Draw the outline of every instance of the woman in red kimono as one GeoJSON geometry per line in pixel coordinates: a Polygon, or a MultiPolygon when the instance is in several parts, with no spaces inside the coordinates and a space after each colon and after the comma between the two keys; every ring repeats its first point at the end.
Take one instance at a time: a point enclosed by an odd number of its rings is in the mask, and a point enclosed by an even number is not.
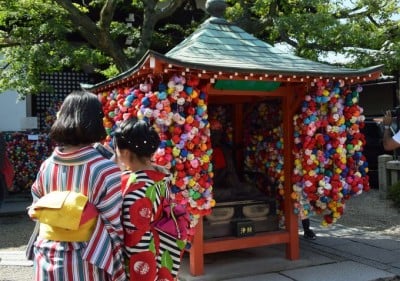
{"type": "Polygon", "coordinates": [[[170,280],[176,280],[185,243],[184,238],[178,239],[161,231],[154,226],[159,220],[163,208],[162,203],[165,197],[169,197],[170,174],[151,164],[151,158],[160,144],[160,139],[156,131],[146,121],[131,119],[121,123],[114,133],[114,141],[117,162],[126,169],[122,176],[122,190],[123,196],[122,221],[124,230],[125,252],[127,267],[127,273],[131,280],[139,281],[170,280]]]}

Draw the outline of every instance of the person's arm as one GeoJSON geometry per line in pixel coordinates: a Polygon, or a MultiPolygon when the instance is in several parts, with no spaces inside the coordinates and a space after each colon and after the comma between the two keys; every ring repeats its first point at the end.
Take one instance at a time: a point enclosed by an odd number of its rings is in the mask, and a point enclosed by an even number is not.
{"type": "Polygon", "coordinates": [[[384,127],[383,142],[383,146],[386,151],[391,151],[400,148],[400,131],[396,133],[392,138],[391,133],[391,129],[390,127],[392,122],[392,118],[390,110],[387,110],[383,119],[382,124],[384,127]]]}
{"type": "Polygon", "coordinates": [[[109,169],[109,171],[103,172],[104,174],[109,173],[98,182],[99,186],[95,190],[101,190],[101,196],[97,199],[101,199],[96,203],[96,206],[104,223],[110,234],[112,236],[116,235],[118,242],[123,242],[123,233],[121,219],[122,198],[121,189],[121,176],[119,171],[115,168],[109,169]]]}

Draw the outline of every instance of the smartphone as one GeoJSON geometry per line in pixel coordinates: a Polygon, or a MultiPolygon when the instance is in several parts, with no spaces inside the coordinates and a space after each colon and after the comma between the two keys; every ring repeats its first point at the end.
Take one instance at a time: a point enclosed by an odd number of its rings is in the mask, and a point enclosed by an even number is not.
{"type": "Polygon", "coordinates": [[[103,156],[108,159],[111,159],[114,155],[114,153],[108,149],[104,147],[101,143],[95,143],[94,146],[95,149],[103,156]]]}

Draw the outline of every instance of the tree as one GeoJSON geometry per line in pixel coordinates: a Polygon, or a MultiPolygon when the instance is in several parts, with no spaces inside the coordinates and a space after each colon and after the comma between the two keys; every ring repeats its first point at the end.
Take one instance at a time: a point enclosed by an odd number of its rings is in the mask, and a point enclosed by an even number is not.
{"type": "MultiPolygon", "coordinates": [[[[1,65],[0,92],[9,89],[15,89],[22,97],[42,91],[46,86],[40,79],[40,74],[72,69],[101,74],[104,79],[126,70],[135,64],[148,48],[165,53],[190,34],[207,15],[196,7],[196,0],[12,0],[0,0],[0,52],[4,57],[1,65]]],[[[397,72],[400,68],[400,46],[399,5],[397,0],[227,0],[226,18],[269,44],[284,43],[292,48],[296,55],[318,61],[325,54],[330,51],[344,53],[352,58],[349,67],[360,67],[384,63],[388,74],[397,72]]]]}
{"type": "Polygon", "coordinates": [[[296,55],[318,61],[328,52],[335,52],[344,54],[352,58],[351,62],[347,63],[347,67],[358,67],[385,64],[387,73],[397,73],[400,69],[400,6],[397,0],[272,0],[246,0],[236,1],[228,1],[230,7],[226,15],[252,34],[272,44],[285,43],[293,49],[296,55]]]}
{"type": "MultiPolygon", "coordinates": [[[[37,93],[43,90],[50,90],[39,77],[44,73],[50,73],[66,69],[82,70],[100,73],[107,77],[112,76],[133,66],[146,50],[152,47],[152,42],[156,42],[161,45],[159,40],[169,42],[169,45],[176,44],[193,31],[192,22],[184,17],[178,17],[179,24],[173,25],[176,20],[158,27],[157,24],[182,9],[194,9],[194,1],[182,0],[165,1],[153,0],[135,1],[113,0],[74,1],[66,0],[16,0],[12,1],[0,0],[0,47],[4,57],[1,67],[0,90],[15,89],[23,97],[28,94],[37,93]],[[161,35],[166,31],[179,36],[175,39],[161,35]],[[136,19],[133,23],[130,17],[130,13],[136,19]],[[127,39],[131,41],[130,45],[125,44],[127,39]]],[[[202,11],[195,16],[204,16],[202,11]]]]}

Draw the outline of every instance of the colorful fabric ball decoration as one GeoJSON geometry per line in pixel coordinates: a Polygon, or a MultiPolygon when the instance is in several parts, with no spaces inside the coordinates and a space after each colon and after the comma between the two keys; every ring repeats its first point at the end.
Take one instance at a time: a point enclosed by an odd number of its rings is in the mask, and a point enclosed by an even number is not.
{"type": "Polygon", "coordinates": [[[345,86],[339,82],[328,82],[318,81],[307,94],[301,108],[301,112],[294,117],[295,137],[294,153],[295,159],[293,177],[293,192],[291,196],[295,201],[295,212],[303,218],[314,212],[323,215],[323,225],[329,225],[336,222],[343,214],[345,206],[345,201],[353,196],[369,190],[368,169],[366,159],[362,152],[366,140],[360,130],[364,124],[363,110],[358,104],[359,93],[363,90],[359,86],[354,89],[345,86]]]}
{"type": "Polygon", "coordinates": [[[105,116],[103,121],[108,135],[107,141],[111,143],[111,135],[116,126],[123,120],[134,117],[145,120],[151,123],[160,135],[161,143],[153,158],[154,163],[170,170],[173,174],[172,187],[172,196],[181,203],[186,204],[191,215],[191,235],[200,217],[209,214],[215,203],[212,198],[211,189],[212,184],[210,159],[212,151],[210,141],[210,127],[207,112],[207,94],[200,86],[197,78],[173,75],[166,81],[152,77],[137,87],[126,87],[116,88],[109,92],[100,93],[98,96],[103,105],[105,116]],[[190,81],[189,85],[185,81],[190,81]]]}
{"type": "MultiPolygon", "coordinates": [[[[358,97],[362,87],[351,89],[340,83],[317,81],[306,95],[299,112],[294,117],[294,153],[293,190],[292,194],[284,194],[283,153],[282,106],[279,101],[269,101],[258,104],[247,110],[249,113],[244,121],[244,130],[245,170],[263,173],[268,177],[269,186],[273,186],[278,202],[282,203],[284,196],[290,196],[294,201],[294,210],[301,218],[317,213],[323,215],[323,225],[333,224],[343,213],[346,200],[357,194],[369,189],[367,160],[361,151],[365,143],[365,137],[360,133],[364,120],[362,109],[358,105],[358,97]]],[[[200,85],[197,77],[173,75],[167,81],[152,77],[136,87],[120,87],[98,95],[105,111],[104,125],[108,134],[107,141],[111,142],[112,133],[118,123],[134,116],[148,121],[154,126],[161,138],[161,144],[154,156],[154,162],[170,170],[173,174],[173,196],[182,203],[186,203],[191,214],[192,235],[199,218],[210,213],[215,202],[212,198],[212,150],[210,140],[210,125],[214,127],[220,124],[209,124],[209,120],[220,120],[231,143],[233,127],[227,116],[227,107],[219,107],[209,110],[206,90],[200,85]]],[[[278,214],[283,218],[283,204],[278,204],[278,214]]],[[[264,191],[270,194],[275,193],[272,189],[264,191]]]]}
{"type": "Polygon", "coordinates": [[[262,187],[262,191],[267,195],[276,197],[277,205],[276,211],[280,218],[283,219],[283,202],[284,188],[283,184],[284,180],[283,169],[284,164],[283,151],[282,111],[282,104],[278,101],[269,101],[260,103],[251,108],[250,114],[245,118],[244,123],[245,170],[265,175],[265,177],[258,177],[263,182],[257,185],[262,187]]]}
{"type": "Polygon", "coordinates": [[[14,187],[17,189],[29,190],[35,179],[41,164],[46,158],[50,156],[55,146],[55,145],[50,139],[47,133],[31,132],[27,131],[25,132],[3,132],[7,146],[7,153],[14,170],[17,171],[14,181],[14,187]]]}

